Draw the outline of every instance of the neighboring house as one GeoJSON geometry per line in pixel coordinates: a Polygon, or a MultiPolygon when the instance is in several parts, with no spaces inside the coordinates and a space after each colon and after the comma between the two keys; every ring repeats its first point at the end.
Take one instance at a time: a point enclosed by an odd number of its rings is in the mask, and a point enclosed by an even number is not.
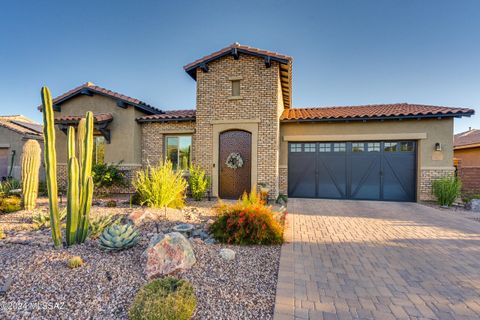
{"type": "Polygon", "coordinates": [[[170,159],[177,168],[187,169],[189,162],[200,165],[212,179],[212,195],[224,198],[235,198],[262,182],[270,187],[272,198],[280,193],[295,197],[307,197],[412,201],[431,198],[431,182],[436,178],[453,174],[453,118],[473,115],[473,109],[442,107],[401,103],[397,104],[319,108],[292,108],[292,57],[235,43],[230,46],[184,66],[185,71],[196,81],[197,91],[196,110],[163,111],[138,100],[86,83],[54,99],[55,115],[59,128],[57,135],[59,175],[65,178],[66,156],[66,126],[78,124],[78,119],[91,109],[96,115],[96,149],[104,151],[104,156],[96,161],[115,162],[122,161],[122,167],[132,173],[143,166],[170,159]],[[244,164],[235,169],[226,163],[229,158],[235,162],[237,152],[244,164]]]}
{"type": "Polygon", "coordinates": [[[471,128],[467,131],[454,135],[454,161],[458,171],[457,172],[458,176],[461,180],[463,185],[463,191],[467,193],[480,193],[480,130],[471,128]]]}
{"type": "MultiPolygon", "coordinates": [[[[11,176],[16,179],[21,179],[21,157],[24,143],[29,139],[33,139],[38,140],[43,150],[43,140],[42,125],[39,124],[21,115],[13,115],[11,116],[0,116],[0,180],[4,180],[11,176]]],[[[43,177],[43,169],[41,169],[41,177],[43,177]]]]}

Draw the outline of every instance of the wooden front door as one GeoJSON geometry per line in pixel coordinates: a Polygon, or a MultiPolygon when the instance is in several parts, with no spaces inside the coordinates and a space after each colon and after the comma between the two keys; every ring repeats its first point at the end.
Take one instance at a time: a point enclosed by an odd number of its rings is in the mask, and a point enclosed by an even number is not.
{"type": "Polygon", "coordinates": [[[219,194],[220,198],[231,199],[239,199],[244,192],[250,192],[251,186],[251,155],[252,135],[248,132],[240,130],[229,130],[221,133],[219,139],[219,194]],[[241,167],[234,169],[230,168],[226,163],[229,156],[234,153],[238,153],[243,161],[243,165],[241,167]]]}
{"type": "Polygon", "coordinates": [[[9,153],[7,148],[0,148],[0,180],[7,177],[8,173],[8,155],[9,153]]]}

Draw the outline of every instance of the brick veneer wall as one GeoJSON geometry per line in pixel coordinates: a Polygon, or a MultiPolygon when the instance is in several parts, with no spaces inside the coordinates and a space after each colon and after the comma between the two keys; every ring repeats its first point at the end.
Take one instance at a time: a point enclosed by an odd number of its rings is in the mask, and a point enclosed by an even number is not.
{"type": "Polygon", "coordinates": [[[187,121],[189,122],[160,122],[142,123],[142,164],[144,167],[148,163],[155,165],[164,159],[164,139],[165,135],[172,135],[184,133],[187,134],[192,135],[192,162],[195,163],[195,134],[190,132],[195,129],[195,122],[187,121]]]}
{"type": "Polygon", "coordinates": [[[267,183],[271,188],[271,196],[275,196],[278,192],[279,125],[279,108],[282,108],[278,93],[279,71],[279,66],[277,62],[272,62],[271,68],[266,68],[264,60],[255,56],[241,55],[237,61],[231,56],[227,56],[209,63],[207,73],[197,68],[197,97],[196,120],[196,144],[194,151],[196,162],[207,172],[211,173],[219,168],[213,168],[213,131],[212,120],[223,120],[260,119],[258,138],[257,181],[267,183]],[[231,100],[231,86],[230,77],[242,77],[240,94],[243,99],[237,100],[231,100]]]}
{"type": "Polygon", "coordinates": [[[288,168],[284,167],[280,167],[279,170],[279,193],[286,195],[288,194],[288,168]]]}
{"type": "Polygon", "coordinates": [[[455,172],[453,168],[422,168],[420,170],[419,193],[419,200],[435,200],[435,198],[432,194],[432,185],[433,181],[445,177],[450,176],[454,176],[455,172]]]}

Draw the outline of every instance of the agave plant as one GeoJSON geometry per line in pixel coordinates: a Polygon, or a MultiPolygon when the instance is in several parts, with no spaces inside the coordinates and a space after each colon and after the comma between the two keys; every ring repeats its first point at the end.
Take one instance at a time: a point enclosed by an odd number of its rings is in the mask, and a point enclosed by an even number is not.
{"type": "MultiPolygon", "coordinates": [[[[50,214],[41,212],[32,216],[32,225],[33,223],[35,229],[48,228],[52,227],[51,226],[50,214]]],[[[60,213],[60,221],[61,221],[65,220],[67,213],[66,209],[63,209],[60,213]]]]}
{"type": "Polygon", "coordinates": [[[132,224],[113,224],[106,228],[103,232],[99,239],[99,244],[103,249],[111,251],[118,251],[130,248],[138,242],[139,238],[139,234],[132,224]]]}
{"type": "Polygon", "coordinates": [[[98,238],[107,227],[114,224],[119,224],[121,220],[121,218],[114,219],[114,216],[110,215],[98,215],[91,219],[89,229],[89,233],[88,235],[90,239],[94,239],[98,238]]]}

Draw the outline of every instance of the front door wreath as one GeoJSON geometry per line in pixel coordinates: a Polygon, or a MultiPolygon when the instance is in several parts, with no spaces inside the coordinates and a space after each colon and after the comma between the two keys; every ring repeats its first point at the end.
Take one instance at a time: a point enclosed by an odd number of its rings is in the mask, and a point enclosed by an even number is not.
{"type": "Polygon", "coordinates": [[[234,170],[242,167],[244,163],[242,158],[240,154],[235,152],[233,152],[229,154],[225,163],[229,168],[234,169],[234,170]]]}

